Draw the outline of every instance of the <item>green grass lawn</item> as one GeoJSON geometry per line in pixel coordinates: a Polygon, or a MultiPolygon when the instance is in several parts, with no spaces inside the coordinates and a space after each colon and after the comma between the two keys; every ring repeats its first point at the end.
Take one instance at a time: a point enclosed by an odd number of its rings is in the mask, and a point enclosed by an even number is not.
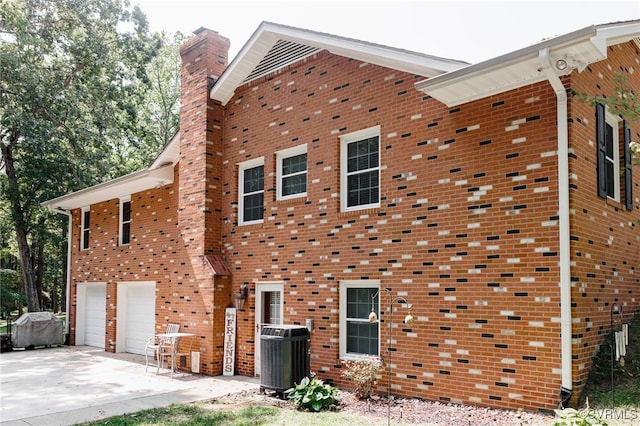
{"type": "MultiPolygon", "coordinates": [[[[175,404],[166,408],[149,410],[115,417],[105,420],[88,423],[84,425],[98,425],[121,426],[143,425],[147,426],[164,425],[196,426],[203,425],[221,425],[246,426],[265,425],[344,426],[362,426],[380,424],[386,424],[386,419],[365,418],[351,414],[336,412],[325,412],[315,413],[298,411],[288,408],[258,406],[246,407],[232,411],[222,410],[209,403],[198,403],[196,404],[175,404]]],[[[394,426],[403,424],[394,422],[394,426]]]]}
{"type": "MultiPolygon", "coordinates": [[[[334,411],[315,413],[294,410],[290,404],[283,402],[281,407],[269,406],[243,406],[231,409],[213,401],[193,404],[175,404],[165,408],[149,410],[128,414],[86,424],[87,425],[109,425],[118,426],[141,425],[147,426],[160,425],[282,425],[308,425],[357,426],[386,424],[386,417],[360,416],[346,412],[334,411]]],[[[612,402],[611,393],[611,378],[610,349],[608,344],[604,343],[595,357],[593,366],[580,405],[581,415],[587,412],[587,400],[590,411],[600,415],[609,426],[638,424],[640,417],[640,317],[636,317],[630,324],[630,341],[624,367],[617,362],[614,372],[615,395],[612,402]],[[620,419],[621,414],[627,418],[620,419]]]]}

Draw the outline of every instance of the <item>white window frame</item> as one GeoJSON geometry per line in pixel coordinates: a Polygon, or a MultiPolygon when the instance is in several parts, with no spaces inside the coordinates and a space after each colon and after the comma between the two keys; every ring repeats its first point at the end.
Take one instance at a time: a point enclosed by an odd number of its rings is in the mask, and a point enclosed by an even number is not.
{"type": "Polygon", "coordinates": [[[297,172],[283,177],[283,161],[288,158],[308,153],[307,144],[303,144],[298,146],[276,152],[276,165],[277,189],[276,200],[285,200],[303,197],[307,197],[307,191],[283,196],[282,194],[284,187],[284,178],[304,174],[307,181],[307,190],[308,188],[308,174],[309,164],[307,155],[307,168],[302,172],[297,172]]]}
{"type": "MultiPolygon", "coordinates": [[[[381,168],[381,150],[380,125],[354,132],[340,137],[340,188],[341,212],[361,210],[380,207],[381,189],[381,178],[380,174],[381,168]],[[379,148],[378,149],[378,165],[377,169],[379,186],[378,193],[378,202],[348,207],[348,176],[350,176],[347,169],[347,161],[348,145],[372,137],[378,137],[379,148]]],[[[365,172],[360,169],[359,173],[365,172]]],[[[369,169],[371,171],[376,169],[369,169]]]]}
{"type": "Polygon", "coordinates": [[[90,206],[86,206],[81,208],[81,220],[80,243],[80,250],[85,251],[89,249],[90,243],[90,229],[91,219],[90,206]],[[85,213],[89,212],[89,223],[85,223],[85,213]],[[89,236],[85,237],[85,231],[88,231],[89,236]]]}
{"type": "MultiPolygon", "coordinates": [[[[607,194],[608,198],[618,202],[621,200],[620,193],[621,188],[620,181],[620,149],[620,138],[619,136],[622,119],[610,112],[608,108],[606,108],[605,117],[605,125],[608,125],[612,127],[613,158],[606,155],[605,163],[612,164],[614,174],[613,181],[614,192],[613,196],[607,194]]],[[[606,140],[605,144],[609,142],[606,140]]]]}
{"type": "MultiPolygon", "coordinates": [[[[244,171],[259,166],[264,166],[264,157],[260,157],[255,159],[249,160],[238,164],[238,221],[238,225],[247,225],[263,223],[264,221],[264,217],[258,220],[244,221],[244,198],[246,194],[244,192],[244,171]]],[[[264,182],[266,182],[266,169],[263,169],[263,187],[261,191],[257,191],[252,194],[256,194],[262,192],[263,196],[263,208],[265,200],[264,193],[264,182]]]]}
{"type": "MultiPolygon", "coordinates": [[[[378,355],[354,353],[347,352],[347,290],[351,288],[376,288],[378,292],[378,309],[376,313],[377,318],[380,318],[380,280],[344,280],[340,282],[339,296],[340,298],[339,321],[339,353],[340,359],[350,360],[367,359],[380,356],[380,325],[378,328],[378,355]]],[[[362,318],[363,322],[369,322],[369,317],[362,318]]]]}
{"type": "Polygon", "coordinates": [[[132,219],[131,212],[132,214],[131,205],[131,197],[129,196],[120,198],[119,203],[119,246],[127,246],[130,244],[131,236],[131,229],[132,219]],[[126,223],[124,220],[123,212],[124,214],[124,204],[129,202],[129,213],[130,211],[129,219],[126,223]],[[123,234],[124,225],[128,223],[129,225],[129,241],[125,242],[123,240],[124,232],[123,234]]]}

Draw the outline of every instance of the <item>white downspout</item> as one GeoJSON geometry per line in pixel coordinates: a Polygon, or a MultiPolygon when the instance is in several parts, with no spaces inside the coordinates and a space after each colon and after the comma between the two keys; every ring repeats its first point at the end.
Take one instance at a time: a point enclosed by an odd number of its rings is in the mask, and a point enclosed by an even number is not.
{"type": "Polygon", "coordinates": [[[568,114],[566,89],[553,69],[550,61],[548,49],[539,50],[540,71],[544,73],[555,93],[557,98],[557,141],[559,220],[559,232],[560,306],[561,336],[561,376],[562,382],[561,397],[564,403],[569,399],[572,393],[572,326],[571,295],[570,233],[569,190],[568,133],[568,114]]]}
{"type": "Polygon", "coordinates": [[[68,337],[69,333],[69,316],[70,302],[71,262],[71,258],[72,228],[72,216],[69,211],[56,208],[49,206],[49,210],[58,213],[68,216],[68,241],[67,260],[66,287],[66,292],[65,297],[66,301],[65,306],[66,310],[65,315],[65,332],[68,337]]]}

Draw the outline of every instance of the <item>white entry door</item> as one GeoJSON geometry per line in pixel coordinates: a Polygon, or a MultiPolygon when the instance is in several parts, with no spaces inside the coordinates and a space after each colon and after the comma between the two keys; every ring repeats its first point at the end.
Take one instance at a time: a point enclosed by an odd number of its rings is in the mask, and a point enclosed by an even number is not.
{"type": "Polygon", "coordinates": [[[273,325],[281,325],[283,316],[283,283],[256,283],[256,319],[255,330],[256,334],[255,339],[255,356],[254,354],[255,363],[254,368],[256,377],[260,375],[261,352],[260,341],[261,333],[264,326],[273,325]]]}
{"type": "Polygon", "coordinates": [[[106,283],[80,283],[77,287],[77,298],[78,302],[76,314],[76,344],[90,346],[105,349],[106,311],[106,283]]]}
{"type": "Polygon", "coordinates": [[[116,343],[116,351],[138,354],[144,354],[145,346],[148,338],[153,337],[155,330],[155,282],[120,282],[118,285],[118,302],[117,315],[118,321],[116,343]]]}

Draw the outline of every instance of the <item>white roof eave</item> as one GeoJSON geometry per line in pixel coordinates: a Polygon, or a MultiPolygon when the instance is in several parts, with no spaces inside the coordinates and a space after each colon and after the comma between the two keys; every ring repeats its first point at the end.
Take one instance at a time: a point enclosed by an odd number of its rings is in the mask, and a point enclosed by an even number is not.
{"type": "Polygon", "coordinates": [[[157,168],[143,170],[87,188],[41,203],[42,206],[53,210],[68,211],[76,208],[80,208],[111,199],[124,197],[139,192],[163,186],[172,183],[174,179],[174,165],[170,163],[157,168]]]}
{"type": "Polygon", "coordinates": [[[581,71],[590,64],[605,59],[607,55],[606,46],[628,41],[640,35],[640,21],[630,21],[623,23],[588,27],[562,36],[547,40],[517,51],[416,83],[415,88],[452,107],[544,80],[545,76],[541,69],[539,54],[541,50],[548,49],[552,65],[561,59],[567,62],[568,66],[565,70],[555,70],[557,75],[567,75],[575,69],[581,71]]]}
{"type": "MultiPolygon", "coordinates": [[[[313,46],[319,50],[326,50],[335,54],[386,67],[426,77],[430,77],[461,68],[468,65],[464,62],[422,54],[328,34],[270,23],[263,22],[244,46],[211,89],[210,96],[225,105],[231,99],[237,87],[243,84],[247,77],[266,55],[274,44],[280,40],[285,40],[304,45],[313,46]]],[[[283,62],[282,67],[289,65],[283,62]]]]}
{"type": "Polygon", "coordinates": [[[178,131],[172,138],[164,147],[161,152],[156,158],[152,164],[148,169],[155,169],[170,163],[174,165],[179,161],[180,151],[180,132],[178,131]]]}

